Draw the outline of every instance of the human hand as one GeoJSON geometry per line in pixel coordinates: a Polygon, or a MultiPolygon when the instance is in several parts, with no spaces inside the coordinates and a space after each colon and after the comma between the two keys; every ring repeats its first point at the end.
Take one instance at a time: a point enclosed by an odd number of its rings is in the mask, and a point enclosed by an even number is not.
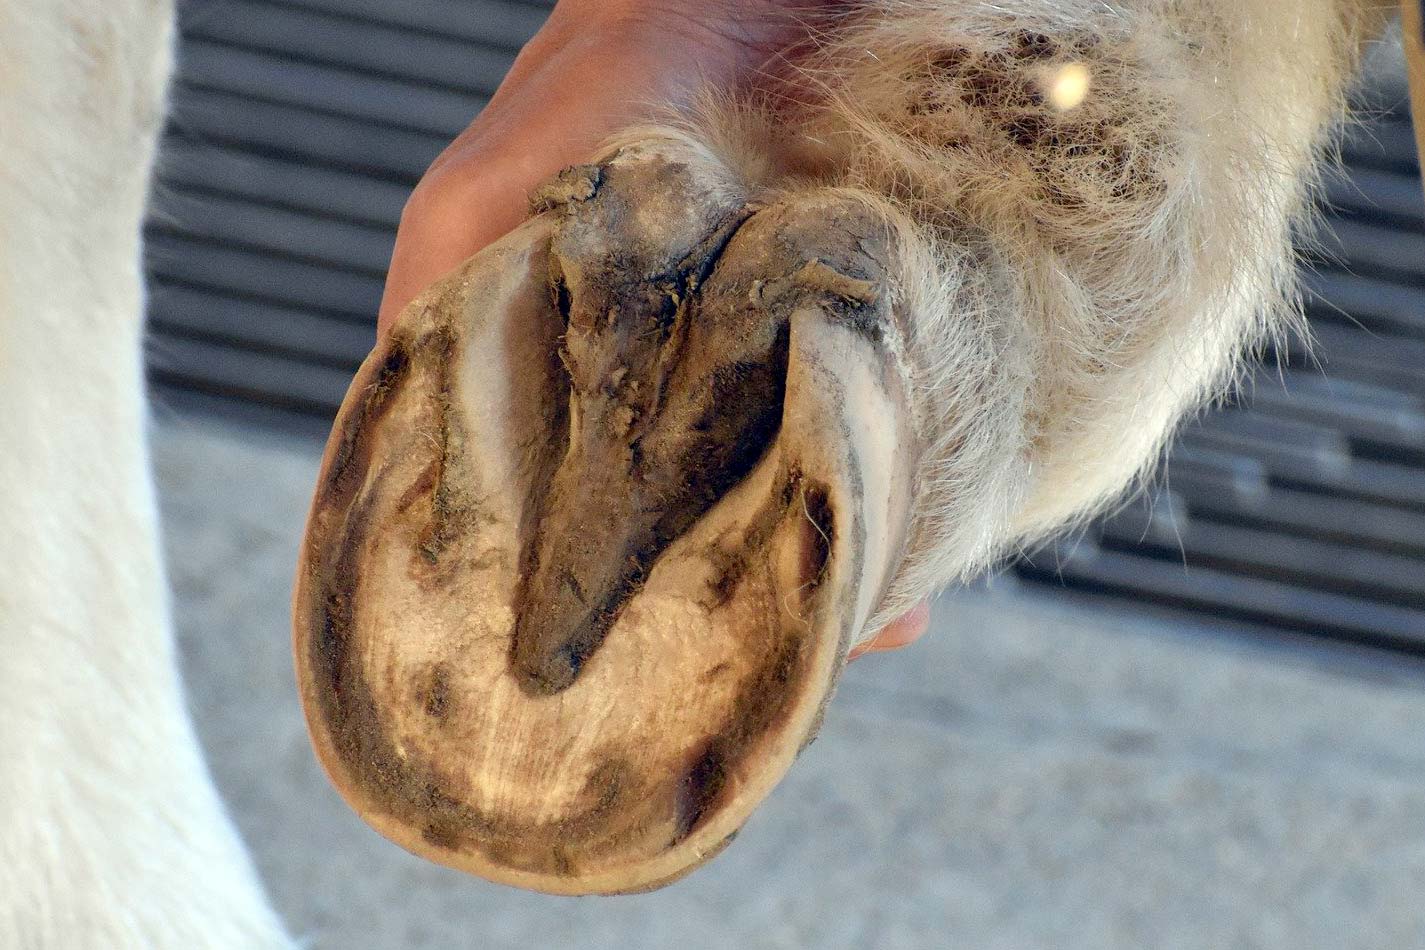
{"type": "MultiPolygon", "coordinates": [[[[807,19],[815,6],[834,7],[828,0],[798,3],[794,0],[688,0],[560,0],[542,30],[524,48],[489,104],[435,161],[414,190],[402,214],[379,315],[378,334],[386,334],[399,312],[426,287],[519,224],[528,215],[528,192],[561,169],[588,160],[600,143],[617,131],[651,118],[657,106],[684,102],[701,87],[744,88],[770,76],[774,66],[810,38],[807,19]]],[[[852,651],[852,657],[899,648],[919,638],[928,627],[929,605],[924,601],[852,651]]]]}

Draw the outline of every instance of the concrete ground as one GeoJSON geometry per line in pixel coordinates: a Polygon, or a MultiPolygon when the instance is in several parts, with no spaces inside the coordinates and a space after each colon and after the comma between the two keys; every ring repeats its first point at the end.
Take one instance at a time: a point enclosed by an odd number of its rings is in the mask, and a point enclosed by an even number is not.
{"type": "Polygon", "coordinates": [[[314,948],[875,948],[1425,948],[1425,674],[1417,667],[1343,651],[1307,650],[1176,621],[1127,617],[1063,597],[1006,585],[941,598],[931,636],[911,650],[858,662],[847,675],[820,737],[726,853],[684,881],[653,894],[614,898],[553,898],[486,884],[413,858],[367,829],[331,791],[309,752],[290,670],[288,620],[290,571],[318,456],[317,444],[161,412],[155,447],[173,589],[190,699],[219,784],[291,929],[314,948]]]}

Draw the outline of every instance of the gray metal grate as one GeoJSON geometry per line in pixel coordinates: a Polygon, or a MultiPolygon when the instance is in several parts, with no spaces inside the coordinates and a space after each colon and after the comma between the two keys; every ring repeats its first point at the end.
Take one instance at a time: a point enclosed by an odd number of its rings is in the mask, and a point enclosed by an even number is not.
{"type": "MultiPolygon", "coordinates": [[[[169,399],[198,396],[211,408],[267,407],[273,418],[328,420],[373,338],[373,323],[395,226],[407,191],[446,142],[483,106],[523,43],[547,15],[547,5],[506,0],[192,0],[181,7],[181,64],[149,233],[151,379],[169,399]]],[[[1330,177],[1327,251],[1308,260],[1309,305],[1320,366],[1293,342],[1236,404],[1185,429],[1159,487],[1074,539],[1025,556],[1013,570],[1026,579],[1425,654],[1425,210],[1407,112],[1386,100],[1375,119],[1350,133],[1344,148],[1349,173],[1330,177]]]]}

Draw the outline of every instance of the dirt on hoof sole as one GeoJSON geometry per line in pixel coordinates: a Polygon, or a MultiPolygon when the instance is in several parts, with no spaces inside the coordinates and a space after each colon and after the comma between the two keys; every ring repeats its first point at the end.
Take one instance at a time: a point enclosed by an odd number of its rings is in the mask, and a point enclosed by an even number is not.
{"type": "Polygon", "coordinates": [[[908,518],[916,449],[906,409],[887,230],[870,210],[831,190],[754,200],[727,186],[726,173],[672,139],[648,139],[592,166],[570,169],[536,195],[536,216],[413,303],[352,382],[327,448],[299,562],[294,606],[295,660],[308,725],[320,760],[349,804],[382,834],[419,855],[496,881],[558,894],[647,890],[677,878],[719,852],[813,736],[846,656],[894,573],[908,518]]]}

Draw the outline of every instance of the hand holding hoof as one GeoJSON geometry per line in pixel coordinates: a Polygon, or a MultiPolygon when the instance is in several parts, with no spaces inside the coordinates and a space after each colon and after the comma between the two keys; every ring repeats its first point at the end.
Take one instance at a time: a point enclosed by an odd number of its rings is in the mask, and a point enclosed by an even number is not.
{"type": "Polygon", "coordinates": [[[319,756],[347,801],[382,833],[417,853],[498,881],[562,893],[631,891],[674,879],[715,853],[777,782],[816,729],[836,678],[895,571],[906,528],[915,458],[884,227],[869,208],[830,191],[759,200],[728,190],[724,171],[672,139],[627,146],[603,163],[569,170],[540,198],[546,210],[415,301],[365,364],[342,409],[328,449],[302,555],[296,603],[296,653],[304,703],[319,756]]]}

